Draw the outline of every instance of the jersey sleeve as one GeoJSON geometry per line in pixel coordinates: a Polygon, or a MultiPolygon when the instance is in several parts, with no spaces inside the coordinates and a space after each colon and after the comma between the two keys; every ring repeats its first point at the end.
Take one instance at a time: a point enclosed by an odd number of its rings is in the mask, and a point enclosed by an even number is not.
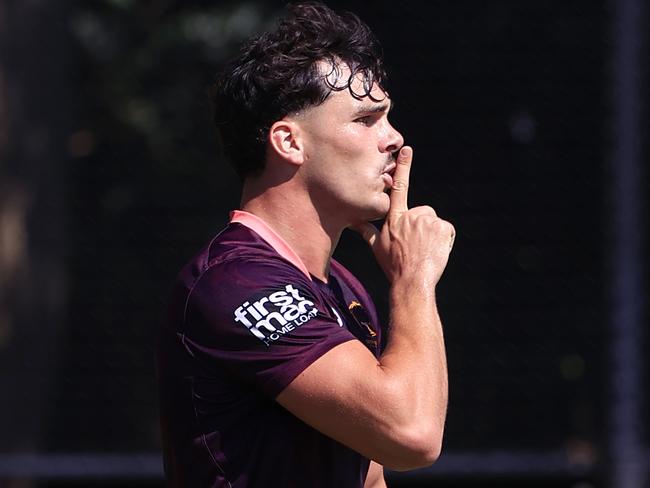
{"type": "Polygon", "coordinates": [[[200,275],[189,291],[180,338],[187,352],[209,370],[215,368],[227,372],[245,382],[251,383],[274,398],[297,376],[318,358],[337,345],[356,338],[332,314],[331,309],[321,300],[307,277],[280,260],[238,259],[210,267],[200,275]]]}

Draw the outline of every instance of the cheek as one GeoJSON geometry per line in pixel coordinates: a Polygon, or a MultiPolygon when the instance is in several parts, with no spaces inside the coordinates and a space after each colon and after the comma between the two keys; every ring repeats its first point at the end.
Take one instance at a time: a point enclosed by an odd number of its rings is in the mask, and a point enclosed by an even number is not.
{"type": "Polygon", "coordinates": [[[368,135],[359,130],[359,126],[353,126],[351,127],[341,128],[337,130],[333,137],[329,139],[326,143],[330,146],[332,150],[338,153],[339,157],[347,159],[353,159],[358,157],[367,149],[365,148],[368,139],[368,135]]]}
{"type": "Polygon", "coordinates": [[[327,162],[337,160],[348,160],[353,158],[357,150],[354,143],[356,135],[349,130],[338,128],[324,131],[320,131],[312,135],[305,146],[305,150],[308,158],[327,162]]]}
{"type": "Polygon", "coordinates": [[[305,149],[307,158],[312,166],[310,170],[311,175],[316,177],[320,180],[330,180],[334,178],[341,189],[361,188],[375,186],[381,164],[378,160],[377,147],[373,143],[377,136],[372,130],[357,124],[350,125],[312,134],[305,149]]]}

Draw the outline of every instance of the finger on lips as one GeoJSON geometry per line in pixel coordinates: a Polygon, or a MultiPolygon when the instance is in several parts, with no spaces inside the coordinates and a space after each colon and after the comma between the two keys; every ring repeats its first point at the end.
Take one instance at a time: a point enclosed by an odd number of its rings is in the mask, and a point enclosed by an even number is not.
{"type": "Polygon", "coordinates": [[[412,149],[405,145],[400,151],[397,160],[397,165],[393,177],[393,185],[390,196],[390,213],[401,213],[408,210],[408,191],[410,170],[412,158],[412,149]]]}

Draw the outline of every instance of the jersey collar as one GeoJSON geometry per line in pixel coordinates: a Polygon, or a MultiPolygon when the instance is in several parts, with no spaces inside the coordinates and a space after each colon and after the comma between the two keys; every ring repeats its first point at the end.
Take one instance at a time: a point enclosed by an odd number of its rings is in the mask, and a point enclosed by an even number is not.
{"type": "Polygon", "coordinates": [[[301,259],[283,238],[272,229],[269,225],[256,215],[242,210],[233,210],[230,215],[230,223],[239,223],[252,230],[260,236],[264,240],[281,256],[287,260],[303,272],[308,279],[312,281],[312,277],[301,259]]]}

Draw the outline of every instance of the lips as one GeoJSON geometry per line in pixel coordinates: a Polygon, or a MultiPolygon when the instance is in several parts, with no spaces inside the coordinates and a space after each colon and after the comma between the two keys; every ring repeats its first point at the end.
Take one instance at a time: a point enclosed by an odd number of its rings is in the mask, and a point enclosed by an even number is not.
{"type": "Polygon", "coordinates": [[[395,162],[391,162],[383,171],[381,175],[384,181],[387,188],[392,188],[393,182],[393,177],[392,177],[396,168],[396,164],[395,162]]]}

